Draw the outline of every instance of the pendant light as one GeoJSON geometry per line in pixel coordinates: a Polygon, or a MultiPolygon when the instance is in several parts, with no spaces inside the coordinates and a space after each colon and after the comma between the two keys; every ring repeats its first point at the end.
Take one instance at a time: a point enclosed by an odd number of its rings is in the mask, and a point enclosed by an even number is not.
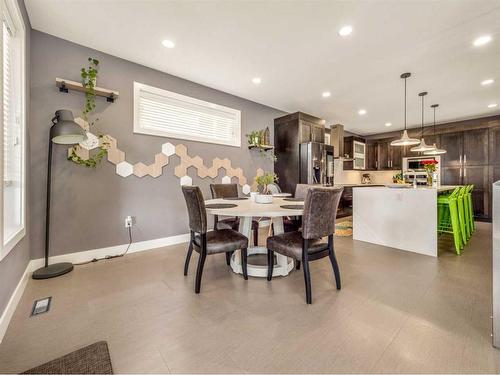
{"type": "Polygon", "coordinates": [[[411,148],[411,150],[409,151],[416,152],[425,152],[434,150],[435,148],[434,146],[430,146],[425,143],[424,134],[424,97],[429,93],[425,92],[422,92],[418,94],[421,98],[422,105],[421,126],[421,138],[420,143],[418,146],[411,148]]]}
{"type": "Polygon", "coordinates": [[[396,140],[392,141],[390,145],[393,146],[403,146],[416,145],[421,142],[417,139],[413,139],[409,137],[406,129],[407,125],[407,80],[411,75],[411,73],[404,73],[399,77],[403,79],[405,83],[404,94],[404,131],[401,138],[396,140]]]}
{"type": "MultiPolygon", "coordinates": [[[[445,154],[447,151],[444,149],[438,148],[435,142],[434,145],[435,149],[430,151],[424,152],[424,155],[438,155],[445,154]]],[[[436,108],[440,105],[438,104],[434,104],[430,107],[433,108],[434,114],[434,136],[436,136],[436,108]]]]}

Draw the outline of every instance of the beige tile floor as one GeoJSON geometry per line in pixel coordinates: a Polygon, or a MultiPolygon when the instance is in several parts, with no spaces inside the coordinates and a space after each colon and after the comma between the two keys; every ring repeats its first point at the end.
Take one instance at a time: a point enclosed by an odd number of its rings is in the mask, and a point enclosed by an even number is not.
{"type": "Polygon", "coordinates": [[[446,242],[438,259],[354,241],[350,238],[336,238],[335,243],[342,273],[343,290],[335,291],[330,265],[327,259],[312,263],[313,305],[305,305],[302,273],[295,271],[286,278],[275,278],[270,284],[266,280],[251,278],[246,282],[227,267],[223,255],[208,257],[200,296],[193,293],[194,275],[197,257],[193,258],[188,278],[182,275],[185,245],[132,254],[123,258],[78,267],[74,272],[56,279],[41,281],[30,280],[0,348],[0,372],[19,372],[96,341],[107,340],[115,373],[231,373],[254,372],[265,373],[386,372],[403,373],[500,372],[500,352],[490,345],[491,285],[491,226],[480,222],[474,237],[461,257],[448,250],[446,242]],[[52,309],[48,314],[29,319],[33,299],[53,295],[52,309]]]}

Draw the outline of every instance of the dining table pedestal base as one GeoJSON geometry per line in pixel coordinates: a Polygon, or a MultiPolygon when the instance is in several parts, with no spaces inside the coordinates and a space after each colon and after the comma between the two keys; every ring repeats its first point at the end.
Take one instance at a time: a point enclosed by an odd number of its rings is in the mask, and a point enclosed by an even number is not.
{"type": "MultiPolygon", "coordinates": [[[[247,266],[247,270],[248,276],[259,277],[267,277],[267,265],[262,265],[252,264],[252,255],[263,254],[267,255],[267,248],[258,246],[256,247],[249,247],[247,250],[248,257],[247,266]]],[[[276,260],[273,271],[273,277],[278,276],[287,276],[294,267],[294,262],[292,258],[289,258],[280,254],[275,254],[276,260]]],[[[240,217],[239,232],[250,238],[252,234],[251,223],[252,225],[252,217],[240,217]]],[[[237,251],[232,255],[230,264],[233,271],[236,273],[242,274],[241,260],[241,251],[237,251]]],[[[273,217],[272,220],[274,232],[276,234],[282,234],[284,231],[282,217],[273,217]]]]}

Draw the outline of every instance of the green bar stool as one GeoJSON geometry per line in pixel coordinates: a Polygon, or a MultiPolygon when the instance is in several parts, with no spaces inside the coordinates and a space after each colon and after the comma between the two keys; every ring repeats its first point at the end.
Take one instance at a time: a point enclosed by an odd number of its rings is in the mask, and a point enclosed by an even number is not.
{"type": "Polygon", "coordinates": [[[474,188],[474,185],[469,185],[467,190],[466,197],[467,206],[469,218],[470,233],[472,234],[475,230],[474,211],[473,207],[472,192],[474,188]]]}
{"type": "Polygon", "coordinates": [[[470,238],[470,230],[468,216],[469,218],[469,212],[466,213],[465,205],[466,197],[467,186],[462,186],[459,191],[457,198],[459,218],[459,222],[463,243],[467,244],[470,238]]]}
{"type": "Polygon", "coordinates": [[[451,194],[438,196],[438,234],[448,233],[453,235],[455,250],[459,256],[465,244],[465,242],[461,233],[461,229],[459,217],[458,197],[462,187],[457,187],[451,194]]]}

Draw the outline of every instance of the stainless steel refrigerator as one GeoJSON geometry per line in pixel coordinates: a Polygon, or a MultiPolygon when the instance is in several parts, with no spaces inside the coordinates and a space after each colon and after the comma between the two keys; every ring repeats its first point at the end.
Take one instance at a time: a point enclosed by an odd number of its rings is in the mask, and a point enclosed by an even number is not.
{"type": "Polygon", "coordinates": [[[301,143],[299,147],[299,183],[308,184],[312,184],[333,185],[334,167],[334,154],[333,146],[327,145],[323,143],[311,142],[301,143]]]}

